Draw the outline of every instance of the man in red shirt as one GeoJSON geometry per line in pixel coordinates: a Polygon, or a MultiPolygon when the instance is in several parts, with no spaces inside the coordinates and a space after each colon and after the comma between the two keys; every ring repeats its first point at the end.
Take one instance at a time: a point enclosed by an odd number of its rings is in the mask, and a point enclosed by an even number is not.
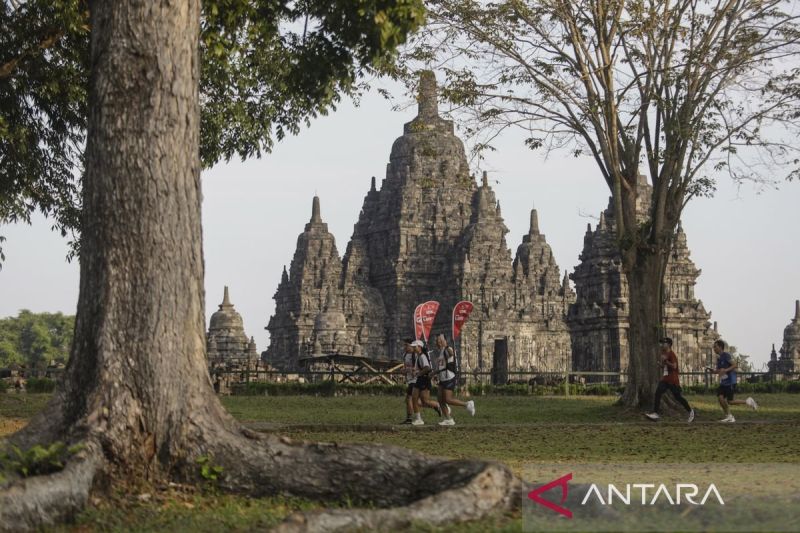
{"type": "Polygon", "coordinates": [[[683,396],[679,382],[679,368],[676,354],[672,350],[672,338],[664,338],[660,340],[661,352],[661,356],[660,365],[663,370],[663,375],[656,389],[654,407],[654,412],[644,415],[655,422],[661,418],[659,414],[661,397],[667,390],[671,391],[674,397],[688,412],[688,422],[691,423],[694,419],[695,413],[683,396]]]}

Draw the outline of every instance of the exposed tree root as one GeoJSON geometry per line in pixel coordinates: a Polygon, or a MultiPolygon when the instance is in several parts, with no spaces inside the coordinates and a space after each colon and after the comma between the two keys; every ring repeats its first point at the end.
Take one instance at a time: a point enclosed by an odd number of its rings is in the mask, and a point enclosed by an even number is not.
{"type": "Polygon", "coordinates": [[[339,444],[296,442],[272,435],[250,436],[224,439],[209,451],[224,469],[220,485],[226,490],[254,495],[285,494],[320,500],[346,500],[382,508],[323,511],[294,515],[281,528],[286,531],[323,531],[379,528],[383,530],[407,526],[414,522],[436,525],[477,519],[492,513],[507,510],[520,503],[523,485],[505,466],[497,463],[474,460],[448,460],[425,455],[395,446],[358,444],[339,444]]]}
{"type": "MultiPolygon", "coordinates": [[[[322,531],[403,527],[418,522],[435,525],[475,519],[513,507],[520,495],[521,483],[503,464],[469,460],[453,461],[432,457],[394,446],[297,442],[273,435],[262,435],[222,423],[210,430],[198,432],[183,449],[193,450],[173,466],[172,477],[193,481],[199,480],[196,457],[206,454],[214,464],[224,468],[217,487],[223,491],[258,496],[282,494],[324,501],[343,500],[380,508],[325,511],[294,515],[281,526],[281,531],[322,531]]],[[[82,451],[72,457],[61,472],[17,480],[0,491],[0,531],[24,531],[70,520],[84,508],[98,479],[107,479],[114,467],[101,451],[99,440],[90,439],[82,451]]]]}
{"type": "Polygon", "coordinates": [[[70,520],[85,507],[90,495],[94,480],[102,465],[103,460],[98,446],[94,444],[86,444],[85,448],[72,457],[63,470],[49,475],[31,477],[15,481],[0,491],[0,531],[24,531],[37,530],[42,527],[70,520]]]}
{"type": "Polygon", "coordinates": [[[361,530],[368,531],[375,530],[386,531],[407,527],[415,523],[438,525],[457,523],[478,519],[493,513],[510,509],[516,504],[522,485],[504,466],[497,464],[460,461],[437,464],[430,478],[441,477],[437,480],[422,478],[421,483],[446,483],[437,487],[440,492],[404,506],[387,509],[333,510],[294,514],[274,530],[282,533],[305,532],[323,532],[361,530]],[[457,478],[464,470],[469,471],[469,479],[465,480],[457,478]],[[456,478],[444,479],[447,474],[455,474],[456,478]],[[478,473],[473,472],[473,468],[478,468],[478,473]],[[466,480],[464,486],[458,484],[466,480]]]}

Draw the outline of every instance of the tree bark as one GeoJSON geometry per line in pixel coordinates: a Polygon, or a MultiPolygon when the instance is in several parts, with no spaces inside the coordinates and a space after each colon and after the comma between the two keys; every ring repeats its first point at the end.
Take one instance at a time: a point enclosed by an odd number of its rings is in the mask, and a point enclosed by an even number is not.
{"type": "MultiPolygon", "coordinates": [[[[213,391],[206,363],[199,151],[198,48],[200,1],[127,1],[91,3],[91,74],[79,298],[73,348],[64,378],[48,408],[10,441],[22,446],[59,441],[86,445],[62,472],[46,477],[12,481],[0,490],[0,529],[33,529],[71,517],[85,505],[91,487],[135,482],[156,483],[169,479],[198,480],[197,457],[204,456],[223,468],[219,488],[253,495],[286,494],[330,500],[344,497],[381,506],[413,506],[408,515],[436,524],[453,519],[437,507],[443,498],[468,511],[457,518],[475,518],[514,504],[521,484],[505,467],[480,461],[447,461],[388,446],[296,443],[276,436],[255,434],[241,427],[222,407],[213,391]]],[[[368,523],[398,523],[398,514],[370,511],[368,523]]],[[[363,512],[335,512],[338,524],[362,523],[363,512]]],[[[320,520],[309,518],[305,528],[320,520]]]]}
{"type": "Polygon", "coordinates": [[[663,284],[663,273],[667,259],[656,253],[648,253],[639,251],[634,267],[627,274],[629,293],[629,319],[628,342],[629,353],[628,372],[628,381],[622,399],[623,404],[627,406],[652,409],[656,385],[660,379],[659,364],[659,340],[663,333],[661,329],[663,309],[661,296],[663,284]]]}
{"type": "MultiPolygon", "coordinates": [[[[622,195],[617,210],[625,220],[624,231],[619,234],[624,270],[628,283],[629,317],[628,340],[628,380],[621,401],[624,406],[648,409],[653,409],[655,390],[660,377],[659,354],[659,339],[664,336],[663,325],[663,283],[672,243],[672,236],[677,220],[667,219],[663,205],[659,203],[663,197],[663,191],[655,190],[647,225],[641,225],[637,205],[639,190],[634,173],[628,179],[629,186],[622,195]]],[[[671,398],[664,398],[664,404],[670,408],[672,402],[671,398]]]]}

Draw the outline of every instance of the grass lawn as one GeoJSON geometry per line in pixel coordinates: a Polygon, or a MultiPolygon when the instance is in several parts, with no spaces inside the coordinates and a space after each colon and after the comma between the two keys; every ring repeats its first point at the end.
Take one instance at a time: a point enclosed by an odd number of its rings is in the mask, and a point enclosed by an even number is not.
{"type": "MultiPolygon", "coordinates": [[[[473,419],[462,408],[455,411],[457,427],[438,428],[436,414],[428,408],[423,415],[427,425],[419,428],[396,425],[406,415],[402,397],[384,396],[314,397],[307,396],[245,397],[223,397],[223,403],[236,418],[261,431],[275,431],[296,439],[320,441],[390,443],[445,457],[495,459],[507,464],[520,475],[527,465],[538,463],[692,463],[715,462],[723,449],[728,462],[800,463],[800,394],[772,394],[759,396],[760,408],[756,413],[740,405],[734,408],[737,424],[718,424],[722,413],[713,396],[691,395],[687,397],[697,412],[696,421],[690,425],[681,418],[669,418],[657,423],[648,422],[641,413],[614,406],[614,397],[548,397],[496,396],[475,398],[478,413],[473,419]]],[[[252,499],[171,489],[151,496],[121,495],[99,503],[78,517],[79,531],[135,530],[140,531],[204,531],[264,529],[278,522],[293,511],[312,508],[320,504],[287,498],[252,499]]],[[[14,431],[45,406],[48,395],[0,394],[0,436],[14,431]]],[[[521,530],[521,517],[509,515],[448,529],[454,531],[521,530]]],[[[414,531],[440,531],[420,524],[414,531]]]]}

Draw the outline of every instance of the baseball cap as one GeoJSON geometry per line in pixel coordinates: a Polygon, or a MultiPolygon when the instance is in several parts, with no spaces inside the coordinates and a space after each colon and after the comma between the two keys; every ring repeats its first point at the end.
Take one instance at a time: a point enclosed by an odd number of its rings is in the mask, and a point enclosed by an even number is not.
{"type": "Polygon", "coordinates": [[[672,339],[668,337],[665,337],[661,339],[660,340],[659,342],[663,344],[667,344],[672,347],[673,343],[672,339]]]}
{"type": "Polygon", "coordinates": [[[424,343],[420,340],[413,340],[415,341],[411,342],[411,346],[418,347],[424,347],[424,343]]]}

